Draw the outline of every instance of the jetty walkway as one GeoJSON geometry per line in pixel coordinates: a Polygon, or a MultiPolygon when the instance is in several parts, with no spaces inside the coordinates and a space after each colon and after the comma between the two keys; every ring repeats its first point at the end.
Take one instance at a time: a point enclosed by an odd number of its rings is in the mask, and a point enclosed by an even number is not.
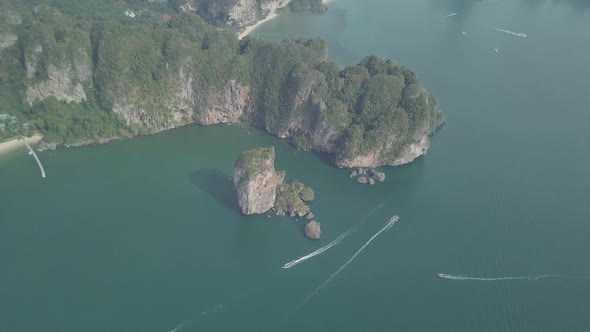
{"type": "Polygon", "coordinates": [[[33,155],[40,169],[42,178],[46,178],[46,174],[43,166],[40,160],[37,155],[25,139],[24,141],[26,145],[29,150],[29,154],[33,155]]]}

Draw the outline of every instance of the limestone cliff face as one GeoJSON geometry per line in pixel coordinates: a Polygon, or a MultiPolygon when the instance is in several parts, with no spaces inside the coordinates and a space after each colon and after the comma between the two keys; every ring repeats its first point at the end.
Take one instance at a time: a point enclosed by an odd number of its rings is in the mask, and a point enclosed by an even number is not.
{"type": "Polygon", "coordinates": [[[0,59],[2,59],[2,54],[4,49],[8,48],[15,44],[19,37],[14,33],[16,32],[13,26],[19,25],[22,21],[22,17],[17,13],[13,11],[2,8],[0,10],[0,59]]]}
{"type": "MultiPolygon", "coordinates": [[[[436,99],[432,96],[422,87],[417,84],[409,84],[404,89],[404,99],[410,114],[415,110],[421,114],[415,115],[418,120],[411,124],[402,125],[386,131],[381,137],[383,138],[378,145],[362,153],[357,153],[352,156],[344,156],[338,153],[334,163],[339,167],[351,168],[356,167],[363,167],[372,168],[382,166],[396,166],[409,163],[421,156],[426,154],[430,146],[429,136],[433,134],[437,128],[441,126],[446,120],[444,116],[436,106],[436,99]],[[417,108],[413,107],[416,105],[423,105],[417,108]]],[[[398,121],[402,122],[403,118],[398,121]]]]}
{"type": "Polygon", "coordinates": [[[188,0],[180,7],[185,11],[194,11],[208,19],[213,21],[222,22],[235,28],[239,31],[243,30],[247,27],[253,25],[278,11],[278,10],[287,6],[291,0],[188,0]]]}
{"type": "Polygon", "coordinates": [[[285,172],[276,172],[274,166],[275,152],[273,147],[269,148],[261,148],[250,150],[243,152],[235,163],[234,180],[238,195],[238,200],[242,213],[248,215],[264,213],[271,209],[275,203],[277,186],[284,180],[285,172]]]}
{"type": "Polygon", "coordinates": [[[19,13],[9,9],[3,8],[2,7],[2,12],[0,12],[0,21],[4,20],[3,21],[7,24],[12,25],[17,25],[22,23],[22,17],[19,13]]]}
{"type": "MultiPolygon", "coordinates": [[[[48,64],[46,71],[43,75],[46,79],[30,84],[27,89],[26,96],[26,101],[31,105],[36,101],[42,100],[50,96],[54,96],[60,101],[80,103],[87,100],[87,96],[82,83],[89,83],[92,75],[90,56],[85,51],[80,49],[69,56],[73,57],[70,61],[63,59],[56,64],[48,64]]],[[[37,60],[44,49],[39,45],[31,50],[26,62],[27,72],[27,78],[32,81],[33,77],[37,74],[38,66],[37,60]]]]}
{"type": "Polygon", "coordinates": [[[194,11],[192,12],[197,12],[199,7],[199,0],[186,0],[181,4],[180,5],[180,9],[184,11],[185,12],[194,11]]]}
{"type": "MultiPolygon", "coordinates": [[[[336,158],[335,162],[338,167],[349,168],[359,167],[372,168],[383,166],[397,166],[409,163],[413,161],[417,158],[426,154],[430,146],[430,141],[429,136],[446,121],[443,115],[435,108],[433,113],[424,120],[419,127],[413,130],[410,135],[400,135],[394,132],[390,133],[385,141],[380,147],[365,154],[355,156],[352,158],[336,158]]],[[[426,90],[422,90],[423,95],[427,94],[426,90]]],[[[429,99],[425,99],[427,104],[429,99]]]]}
{"type": "MultiPolygon", "coordinates": [[[[431,130],[430,120],[414,131],[409,139],[394,132],[389,135],[386,140],[380,147],[365,154],[355,156],[352,158],[336,158],[335,162],[338,167],[349,168],[359,167],[372,168],[383,166],[397,166],[409,163],[421,156],[426,154],[430,146],[429,136],[434,132],[432,131],[442,124],[439,122],[434,124],[431,130]]],[[[433,121],[443,121],[438,119],[433,121]]]]}
{"type": "Polygon", "coordinates": [[[128,91],[128,95],[117,98],[114,102],[112,107],[112,111],[122,116],[130,127],[135,128],[135,131],[140,134],[145,134],[158,132],[178,127],[183,118],[179,113],[174,113],[170,112],[162,113],[152,112],[146,104],[137,102],[139,93],[136,91],[128,91]]]}
{"type": "MultiPolygon", "coordinates": [[[[313,129],[310,132],[314,148],[318,151],[328,153],[332,153],[336,151],[337,143],[342,135],[342,128],[338,127],[335,123],[329,120],[328,110],[325,104],[321,102],[316,109],[316,120],[313,125],[313,129]]],[[[336,104],[334,112],[343,115],[347,115],[348,110],[344,104],[336,104]]]]}
{"type": "Polygon", "coordinates": [[[398,142],[394,134],[389,141],[382,147],[384,148],[374,150],[364,155],[360,155],[347,159],[336,159],[336,164],[338,167],[347,168],[361,167],[372,168],[383,166],[396,166],[409,163],[421,156],[426,154],[430,146],[430,142],[427,134],[423,134],[419,140],[409,143],[401,151],[392,151],[391,146],[398,142]],[[397,153],[393,156],[388,156],[393,153],[397,153]]]}
{"type": "Polygon", "coordinates": [[[325,88],[325,75],[315,69],[311,69],[306,65],[295,67],[287,80],[287,85],[289,86],[287,99],[289,100],[290,108],[294,110],[301,110],[292,113],[285,125],[278,127],[266,127],[267,131],[276,135],[281,138],[290,138],[299,133],[314,137],[314,145],[322,147],[318,150],[324,150],[329,144],[331,129],[325,118],[326,106],[320,95],[325,88]]]}
{"type": "Polygon", "coordinates": [[[310,139],[313,150],[334,154],[336,147],[337,142],[341,137],[348,113],[347,106],[340,102],[334,102],[330,110],[321,96],[326,92],[326,76],[316,69],[311,69],[306,66],[295,67],[289,78],[287,83],[290,87],[287,98],[290,99],[290,107],[295,110],[302,110],[291,113],[293,114],[288,120],[287,125],[279,128],[266,128],[267,131],[276,135],[281,138],[291,138],[297,135],[304,135],[310,139]],[[339,120],[331,119],[335,117],[339,120]]]}
{"type": "Polygon", "coordinates": [[[250,111],[250,105],[251,88],[235,80],[229,80],[220,91],[210,90],[206,90],[201,93],[198,93],[194,113],[196,122],[200,124],[207,125],[222,123],[233,123],[237,122],[241,115],[245,112],[250,111]]]}
{"type": "Polygon", "coordinates": [[[2,50],[11,46],[14,45],[18,38],[16,35],[9,33],[1,34],[0,32],[0,58],[1,60],[1,56],[2,50]]]}
{"type": "Polygon", "coordinates": [[[121,115],[126,121],[128,125],[137,128],[140,133],[152,133],[170,129],[191,123],[195,123],[203,125],[210,125],[224,123],[235,123],[246,112],[252,112],[251,93],[251,87],[236,80],[225,81],[221,87],[205,87],[199,83],[195,72],[190,69],[190,60],[175,75],[171,77],[166,85],[169,90],[168,94],[171,98],[165,98],[151,102],[145,102],[151,98],[143,92],[138,90],[119,93],[113,91],[111,95],[113,100],[113,111],[121,115]]]}
{"type": "Polygon", "coordinates": [[[232,2],[224,1],[209,1],[207,9],[207,14],[212,17],[218,18],[224,20],[227,24],[235,26],[239,28],[248,25],[254,24],[260,19],[257,10],[259,8],[256,0],[237,0],[232,2]]]}
{"type": "Polygon", "coordinates": [[[265,18],[270,14],[275,13],[279,10],[287,6],[291,0],[259,0],[260,8],[261,6],[263,18],[265,18]]]}

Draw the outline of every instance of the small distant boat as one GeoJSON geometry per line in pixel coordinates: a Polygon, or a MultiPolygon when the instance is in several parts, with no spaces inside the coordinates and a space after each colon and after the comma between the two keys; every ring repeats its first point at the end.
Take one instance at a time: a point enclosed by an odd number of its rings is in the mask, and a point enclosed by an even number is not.
{"type": "Polygon", "coordinates": [[[495,47],[494,52],[498,53],[498,49],[496,48],[495,47]]]}
{"type": "Polygon", "coordinates": [[[442,16],[439,18],[446,18],[454,16],[458,14],[456,11],[455,13],[448,14],[448,15],[442,16]]]}
{"type": "Polygon", "coordinates": [[[462,35],[466,35],[467,33],[463,31],[461,33],[462,35]]]}
{"type": "Polygon", "coordinates": [[[446,276],[446,274],[440,273],[436,275],[441,278],[445,278],[446,276]]]}

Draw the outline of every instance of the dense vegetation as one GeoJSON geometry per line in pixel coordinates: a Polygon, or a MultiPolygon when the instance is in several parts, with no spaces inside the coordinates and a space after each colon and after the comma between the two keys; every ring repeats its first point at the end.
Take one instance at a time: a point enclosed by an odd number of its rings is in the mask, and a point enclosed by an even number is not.
{"type": "Polygon", "coordinates": [[[294,182],[280,184],[277,188],[277,194],[274,208],[276,213],[280,215],[288,215],[292,217],[297,216],[303,216],[309,212],[310,212],[310,208],[306,203],[311,202],[315,200],[315,194],[313,190],[297,180],[292,181],[294,182]]]}
{"type": "Polygon", "coordinates": [[[129,136],[121,119],[115,114],[111,112],[104,112],[98,109],[94,108],[88,103],[80,104],[59,102],[55,97],[49,97],[44,100],[33,107],[32,112],[35,115],[29,124],[34,128],[45,133],[45,138],[51,142],[62,142],[72,144],[85,141],[91,141],[102,138],[129,136]]]}
{"type": "Polygon", "coordinates": [[[247,175],[242,179],[246,180],[249,178],[253,177],[265,170],[269,169],[270,167],[274,167],[275,152],[274,147],[270,147],[266,148],[257,148],[245,151],[242,152],[238,158],[235,163],[235,168],[244,169],[247,175]],[[270,161],[270,164],[267,163],[270,161]]]}
{"type": "MultiPolygon", "coordinates": [[[[288,40],[278,43],[269,43],[250,36],[239,42],[232,31],[215,28],[193,13],[173,12],[180,2],[125,1],[125,8],[135,8],[141,15],[133,19],[125,16],[118,4],[85,0],[68,2],[60,0],[28,0],[23,2],[11,1],[0,6],[0,114],[15,115],[24,126],[16,131],[23,133],[40,130],[48,140],[60,143],[71,143],[150,133],[178,125],[172,113],[178,103],[179,85],[192,82],[189,88],[201,94],[200,99],[218,96],[231,79],[252,87],[253,113],[246,114],[241,120],[280,136],[290,136],[298,148],[308,150],[316,147],[312,135],[314,123],[321,117],[338,135],[335,152],[339,158],[351,158],[387,147],[391,158],[423,132],[432,133],[444,119],[436,107],[436,100],[420,86],[415,73],[393,62],[370,56],[355,65],[342,70],[327,58],[327,50],[324,40],[288,40]],[[77,95],[82,102],[64,102],[33,89],[47,83],[56,72],[63,74],[73,88],[78,84],[85,93],[77,95]],[[119,114],[130,108],[136,110],[141,121],[130,122],[119,114]]],[[[15,131],[0,130],[0,138],[14,136],[15,131]]],[[[295,1],[292,6],[311,5],[317,1],[295,1]]],[[[195,121],[193,113],[183,124],[195,121]]]]}

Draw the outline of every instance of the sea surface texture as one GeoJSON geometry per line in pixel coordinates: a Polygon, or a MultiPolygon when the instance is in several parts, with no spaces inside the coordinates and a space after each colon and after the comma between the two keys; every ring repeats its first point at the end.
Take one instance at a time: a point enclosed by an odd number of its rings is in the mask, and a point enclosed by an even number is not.
{"type": "Polygon", "coordinates": [[[252,129],[224,126],[204,127],[194,126],[106,145],[66,149],[39,153],[48,178],[42,179],[34,159],[23,149],[0,158],[0,332],[166,332],[227,331],[301,332],[416,331],[588,331],[590,327],[590,240],[589,172],[590,166],[590,64],[590,2],[561,0],[464,1],[460,0],[336,0],[325,14],[284,14],[254,32],[267,40],[301,37],[322,37],[328,41],[331,57],[341,65],[355,64],[368,53],[393,59],[417,72],[426,88],[436,97],[449,122],[434,136],[429,154],[406,166],[386,169],[386,182],[372,187],[355,183],[347,171],[334,168],[327,157],[293,150],[286,142],[252,129]],[[247,148],[272,145],[276,147],[276,167],[315,189],[317,201],[311,205],[323,232],[320,242],[305,239],[302,220],[240,216],[231,178],[238,153],[247,148]],[[286,270],[281,266],[332,242],[351,229],[350,233],[326,251],[286,270]],[[394,214],[400,218],[390,228],[385,227],[394,214]]]}

